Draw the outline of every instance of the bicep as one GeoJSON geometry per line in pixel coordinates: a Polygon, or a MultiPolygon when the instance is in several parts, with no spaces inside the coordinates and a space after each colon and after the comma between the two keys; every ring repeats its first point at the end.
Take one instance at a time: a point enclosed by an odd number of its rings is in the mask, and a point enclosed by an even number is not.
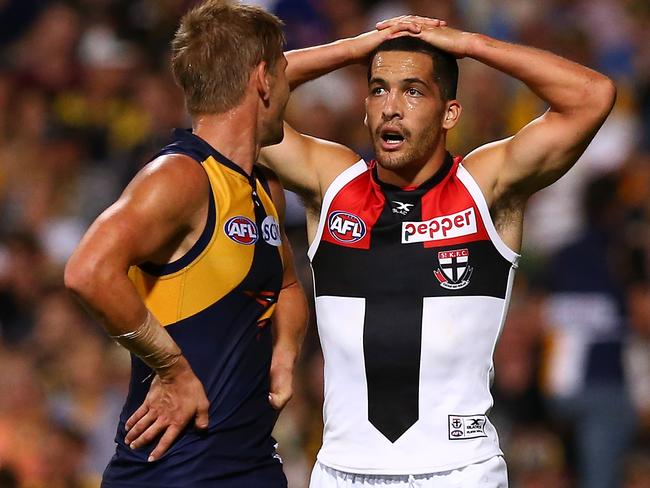
{"type": "Polygon", "coordinates": [[[360,159],[359,156],[349,148],[336,143],[301,134],[293,129],[289,124],[285,123],[284,138],[280,144],[263,148],[260,155],[260,163],[274,171],[286,188],[306,198],[318,198],[331,179],[333,174],[337,174],[360,159]]]}
{"type": "Polygon", "coordinates": [[[569,170],[588,146],[601,124],[588,123],[570,115],[549,111],[527,125],[511,138],[506,140],[503,153],[504,161],[499,177],[499,186],[517,190],[521,193],[530,194],[553,183],[569,170]]]}

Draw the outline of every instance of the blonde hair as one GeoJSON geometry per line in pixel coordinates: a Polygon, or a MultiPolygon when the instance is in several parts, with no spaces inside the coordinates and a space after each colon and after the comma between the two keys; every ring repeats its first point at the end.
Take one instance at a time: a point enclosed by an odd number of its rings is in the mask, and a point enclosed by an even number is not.
{"type": "Polygon", "coordinates": [[[238,105],[244,95],[251,72],[260,62],[265,61],[270,71],[282,55],[285,40],[280,19],[259,7],[244,5],[226,0],[208,0],[185,14],[171,44],[172,48],[172,70],[177,83],[184,91],[187,108],[190,114],[222,113],[238,105]]]}

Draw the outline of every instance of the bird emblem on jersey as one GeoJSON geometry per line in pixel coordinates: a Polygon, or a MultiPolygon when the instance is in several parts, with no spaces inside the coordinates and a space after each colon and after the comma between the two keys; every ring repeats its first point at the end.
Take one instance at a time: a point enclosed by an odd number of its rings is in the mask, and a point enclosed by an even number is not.
{"type": "Polygon", "coordinates": [[[438,252],[438,257],[439,267],[433,272],[443,288],[451,290],[455,290],[463,288],[469,284],[473,269],[469,264],[469,251],[466,249],[447,250],[438,252]]]}
{"type": "Polygon", "coordinates": [[[266,309],[277,302],[277,298],[278,294],[272,291],[244,291],[244,295],[245,294],[250,297],[255,299],[255,301],[261,305],[266,309]]]}
{"type": "Polygon", "coordinates": [[[407,215],[415,204],[411,204],[392,200],[392,205],[393,203],[392,212],[394,213],[402,215],[407,215]]]}
{"type": "Polygon", "coordinates": [[[270,323],[270,319],[278,299],[278,294],[271,291],[244,291],[244,294],[254,299],[257,303],[263,307],[263,312],[257,322],[258,329],[262,330],[270,323]]]}

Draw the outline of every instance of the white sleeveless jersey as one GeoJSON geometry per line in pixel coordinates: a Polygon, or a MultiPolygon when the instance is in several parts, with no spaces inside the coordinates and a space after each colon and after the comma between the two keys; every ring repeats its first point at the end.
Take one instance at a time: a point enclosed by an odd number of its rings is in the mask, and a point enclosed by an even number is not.
{"type": "Polygon", "coordinates": [[[506,315],[518,255],[505,245],[495,230],[484,198],[476,182],[461,164],[448,155],[441,169],[419,188],[407,191],[377,181],[375,165],[360,161],[337,177],[325,194],[317,235],[309,250],[314,279],[318,327],[325,363],[324,439],[317,460],[331,468],[354,473],[409,474],[433,473],[458,468],[501,454],[496,432],[486,415],[493,404],[490,389],[493,370],[492,355],[506,315]]]}

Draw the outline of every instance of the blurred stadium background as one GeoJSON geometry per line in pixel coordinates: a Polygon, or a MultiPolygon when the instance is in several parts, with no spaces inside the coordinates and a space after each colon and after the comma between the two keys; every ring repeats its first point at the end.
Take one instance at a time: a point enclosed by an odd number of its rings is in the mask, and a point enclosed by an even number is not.
{"type": "MultiPolygon", "coordinates": [[[[550,50],[606,73],[617,82],[619,95],[615,110],[575,168],[558,183],[535,197],[528,207],[523,263],[517,277],[509,318],[495,355],[494,409],[490,413],[499,430],[513,488],[597,486],[612,466],[618,470],[613,487],[650,488],[650,2],[643,0],[267,0],[260,3],[284,19],[290,50],[353,35],[373,28],[375,21],[408,12],[448,19],[450,25],[550,50]]],[[[168,43],[183,12],[194,2],[186,0],[0,0],[0,487],[95,487],[112,452],[116,420],[126,393],[129,364],[127,354],[108,339],[62,288],[62,266],[91,221],[117,197],[127,182],[168,138],[171,127],[188,125],[182,98],[168,70],[168,43]]],[[[469,60],[462,60],[459,97],[465,109],[460,126],[450,135],[453,152],[463,154],[482,143],[510,135],[545,108],[522,84],[469,60]]],[[[288,107],[288,119],[301,131],[345,143],[368,157],[371,151],[364,125],[365,67],[351,67],[299,88],[288,107]]],[[[313,317],[298,372],[295,397],[280,417],[276,432],[291,488],[304,488],[321,439],[322,363],[313,317]]],[[[311,289],[302,214],[298,200],[290,197],[289,228],[307,293],[311,289]]]]}

